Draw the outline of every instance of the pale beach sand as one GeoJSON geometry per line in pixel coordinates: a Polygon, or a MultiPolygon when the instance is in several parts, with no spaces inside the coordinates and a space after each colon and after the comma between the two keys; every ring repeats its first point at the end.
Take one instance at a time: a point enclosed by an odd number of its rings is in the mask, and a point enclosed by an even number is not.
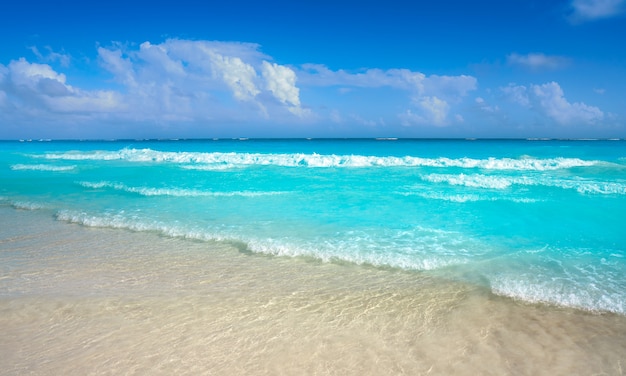
{"type": "Polygon", "coordinates": [[[586,375],[597,374],[620,375],[626,372],[626,316],[594,313],[537,304],[522,303],[494,295],[484,288],[438,278],[422,273],[249,254],[235,245],[167,238],[155,234],[83,227],[55,221],[50,213],[0,207],[0,375],[98,375],[102,374],[225,375],[477,375],[586,375]]]}

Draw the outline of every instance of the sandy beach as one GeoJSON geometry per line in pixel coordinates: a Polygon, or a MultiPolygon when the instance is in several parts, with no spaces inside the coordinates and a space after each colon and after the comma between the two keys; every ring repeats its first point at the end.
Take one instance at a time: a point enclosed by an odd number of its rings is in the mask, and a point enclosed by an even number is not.
{"type": "Polygon", "coordinates": [[[3,207],[2,214],[0,301],[0,373],[5,375],[114,374],[214,374],[219,375],[382,374],[507,374],[518,375],[593,374],[622,375],[626,364],[626,317],[614,314],[601,314],[512,301],[471,285],[437,279],[426,274],[343,264],[249,254],[232,245],[162,237],[156,234],[82,227],[57,221],[47,214],[3,207]]]}

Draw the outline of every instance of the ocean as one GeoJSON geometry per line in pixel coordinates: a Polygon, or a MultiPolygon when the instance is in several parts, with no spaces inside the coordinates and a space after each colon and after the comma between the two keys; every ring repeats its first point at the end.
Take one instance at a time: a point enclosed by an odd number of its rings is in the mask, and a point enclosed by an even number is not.
{"type": "MultiPolygon", "coordinates": [[[[308,339],[307,346],[289,346],[279,340],[283,363],[308,358],[310,373],[325,372],[308,352],[326,348],[342,355],[344,363],[324,363],[337,373],[365,362],[351,353],[381,341],[381,330],[396,322],[392,346],[382,342],[366,356],[394,353],[380,361],[391,374],[429,371],[427,362],[411,366],[393,348],[412,341],[398,336],[409,317],[435,354],[412,358],[448,360],[434,368],[438,373],[505,372],[532,374],[550,368],[547,361],[534,366],[519,357],[518,372],[511,368],[511,354],[501,354],[500,368],[453,368],[449,343],[485,343],[496,322],[502,330],[504,317],[528,324],[544,320],[548,326],[576,330],[579,337],[590,339],[588,321],[601,320],[593,335],[620,335],[601,344],[585,342],[582,350],[615,349],[612,359],[605,350],[594,364],[591,355],[584,361],[610,373],[623,362],[626,304],[626,140],[434,140],[386,139],[240,139],[67,141],[6,141],[0,143],[0,240],[2,325],[5,337],[22,344],[22,352],[6,347],[14,374],[76,371],[72,366],[100,364],[95,373],[139,367],[124,352],[113,356],[125,361],[108,365],[95,346],[115,337],[118,343],[152,345],[156,330],[166,331],[171,318],[190,331],[182,340],[179,327],[169,336],[190,345],[194,360],[203,358],[199,348],[244,348],[246,354],[267,352],[268,343],[287,336],[285,329],[271,326],[291,316],[292,341],[308,339]],[[41,348],[27,349],[43,331],[51,338],[73,338],[67,346],[90,360],[61,361],[68,354],[41,355],[41,348]],[[355,337],[353,325],[367,313],[377,314],[370,338],[352,338],[349,346],[328,341],[340,329],[355,337]],[[141,332],[127,338],[109,331],[115,317],[131,318],[141,332]],[[426,334],[455,326],[455,341],[439,342],[426,334]],[[102,329],[88,338],[76,337],[86,316],[94,320],[88,327],[102,329]],[[248,339],[226,337],[242,320],[255,327],[240,328],[248,339]],[[211,332],[190,330],[199,320],[211,332]],[[453,324],[438,321],[463,311],[453,324]],[[161,314],[160,329],[146,324],[161,314]],[[39,324],[29,333],[23,317],[39,324]],[[117,312],[105,320],[93,312],[117,312]],[[462,335],[467,324],[477,330],[462,335]],[[307,311],[307,318],[289,315],[307,311]],[[320,329],[318,319],[330,325],[320,329]]],[[[219,373],[275,373],[275,363],[255,372],[253,363],[230,363],[229,351],[215,352],[212,371],[219,373]]],[[[142,371],[181,372],[188,364],[177,358],[177,368],[167,368],[164,357],[160,367],[142,371]]],[[[485,359],[492,357],[493,342],[481,354],[485,359]]],[[[550,343],[563,351],[563,344],[553,338],[550,343]]],[[[143,357],[156,356],[165,345],[143,357]]],[[[513,338],[525,329],[509,331],[513,338]]],[[[538,349],[527,349],[540,358],[538,349]]]]}

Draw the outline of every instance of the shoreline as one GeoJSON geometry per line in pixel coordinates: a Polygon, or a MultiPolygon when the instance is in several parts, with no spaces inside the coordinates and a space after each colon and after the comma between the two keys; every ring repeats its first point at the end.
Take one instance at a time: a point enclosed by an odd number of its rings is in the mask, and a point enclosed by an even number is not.
{"type": "Polygon", "coordinates": [[[420,273],[243,253],[228,244],[169,238],[156,234],[87,227],[57,221],[40,213],[1,207],[0,214],[3,273],[0,285],[1,374],[114,374],[127,373],[174,374],[454,374],[621,374],[626,361],[626,316],[608,313],[595,313],[547,305],[526,303],[494,295],[485,289],[420,273]]]}

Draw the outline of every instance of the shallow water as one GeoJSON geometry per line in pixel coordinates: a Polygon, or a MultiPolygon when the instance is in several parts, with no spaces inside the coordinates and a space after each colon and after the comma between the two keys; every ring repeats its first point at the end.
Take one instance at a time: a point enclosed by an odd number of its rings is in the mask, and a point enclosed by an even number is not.
{"type": "Polygon", "coordinates": [[[495,294],[531,302],[541,302],[597,312],[626,313],[626,233],[623,226],[626,209],[626,140],[357,140],[281,140],[261,139],[257,140],[152,140],[17,142],[0,142],[0,205],[46,213],[59,220],[89,227],[113,228],[155,233],[163,236],[204,241],[213,246],[220,241],[248,252],[277,256],[306,257],[326,262],[337,262],[409,271],[428,271],[428,275],[481,286],[495,294]]]}
{"type": "Polygon", "coordinates": [[[266,256],[252,253],[236,244],[163,237],[157,233],[85,227],[56,221],[51,212],[14,209],[0,206],[0,355],[0,373],[8,375],[109,374],[226,374],[230,375],[379,374],[513,374],[517,375],[592,374],[622,374],[626,359],[626,316],[615,314],[597,314],[556,306],[526,303],[492,294],[485,286],[444,279],[425,272],[362,266],[346,263],[325,263],[315,259],[266,256]]]}

